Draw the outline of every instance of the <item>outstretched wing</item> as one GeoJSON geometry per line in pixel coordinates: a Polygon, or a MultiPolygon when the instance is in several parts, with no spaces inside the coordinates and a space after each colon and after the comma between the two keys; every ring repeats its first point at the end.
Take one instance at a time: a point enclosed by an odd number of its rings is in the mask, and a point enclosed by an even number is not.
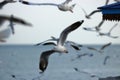
{"type": "Polygon", "coordinates": [[[105,21],[106,20],[102,20],[98,25],[97,27],[100,28],[105,21]]]}
{"type": "Polygon", "coordinates": [[[102,50],[111,45],[113,43],[110,42],[102,46],[100,50],[102,50]]]}
{"type": "Polygon", "coordinates": [[[101,10],[96,10],[92,11],[89,15],[86,15],[89,17],[98,12],[101,12],[101,10]]]}
{"type": "Polygon", "coordinates": [[[117,22],[109,31],[110,34],[111,32],[118,24],[117,22]]]}
{"type": "Polygon", "coordinates": [[[39,69],[43,72],[46,70],[48,63],[49,56],[55,52],[54,50],[50,50],[48,51],[42,52],[40,56],[39,69]]]}
{"type": "Polygon", "coordinates": [[[64,29],[60,35],[58,42],[58,45],[63,45],[66,39],[68,34],[79,27],[84,21],[82,20],[80,21],[78,21],[74,23],[68,27],[64,29]]]}
{"type": "Polygon", "coordinates": [[[34,3],[26,1],[20,0],[19,2],[23,3],[21,4],[30,5],[39,5],[37,6],[47,5],[58,6],[58,4],[50,3],[34,3]]]}
{"type": "MultiPolygon", "coordinates": [[[[14,17],[13,16],[12,21],[23,25],[32,26],[32,24],[20,18],[14,17]]],[[[0,22],[7,20],[10,20],[12,18],[6,15],[0,15],[0,22]]]]}

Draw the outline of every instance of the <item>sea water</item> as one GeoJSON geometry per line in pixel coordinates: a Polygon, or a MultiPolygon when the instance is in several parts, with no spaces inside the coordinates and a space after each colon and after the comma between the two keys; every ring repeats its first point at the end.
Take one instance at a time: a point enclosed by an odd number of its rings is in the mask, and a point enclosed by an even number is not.
{"type": "Polygon", "coordinates": [[[67,48],[69,52],[68,54],[62,54],[56,53],[52,54],[49,58],[49,63],[47,68],[44,73],[39,73],[41,72],[39,69],[39,64],[40,54],[44,51],[49,50],[53,48],[53,46],[45,46],[23,45],[0,45],[0,80],[97,80],[100,78],[102,78],[110,76],[120,76],[120,45],[111,45],[105,49],[103,53],[100,53],[96,51],[87,49],[87,46],[92,47],[99,49],[100,49],[102,45],[85,45],[78,51],[70,47],[71,46],[67,47],[67,48]],[[77,58],[77,55],[84,54],[86,53],[91,55],[82,56],[81,58],[77,58]],[[109,57],[106,61],[106,64],[104,64],[104,61],[106,56],[110,56],[109,57]],[[75,69],[75,68],[79,70],[78,71],[76,70],[75,69]],[[94,77],[92,76],[95,75],[94,77]]]}

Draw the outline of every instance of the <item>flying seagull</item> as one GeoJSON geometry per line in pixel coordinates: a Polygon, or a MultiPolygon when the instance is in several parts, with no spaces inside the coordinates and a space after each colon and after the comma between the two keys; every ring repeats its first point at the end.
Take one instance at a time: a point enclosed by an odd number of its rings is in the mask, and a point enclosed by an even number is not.
{"type": "Polygon", "coordinates": [[[73,8],[74,8],[76,4],[72,4],[71,6],[67,5],[73,0],[67,0],[62,3],[58,4],[52,3],[33,3],[21,0],[18,1],[20,2],[27,5],[36,5],[40,6],[44,5],[57,6],[59,10],[64,11],[69,11],[73,13],[73,8]]]}
{"type": "Polygon", "coordinates": [[[91,78],[95,77],[99,78],[100,77],[96,75],[88,72],[87,71],[79,70],[79,69],[75,67],[74,70],[77,72],[85,74],[90,75],[90,77],[93,77],[91,78]]]}
{"type": "Polygon", "coordinates": [[[104,49],[112,44],[110,41],[109,43],[103,45],[103,47],[102,45],[100,49],[92,48],[94,47],[87,47],[88,49],[96,51],[100,53],[102,53],[104,49]]]}
{"type": "Polygon", "coordinates": [[[103,65],[106,65],[108,59],[110,59],[110,56],[106,56],[104,59],[103,65]]]}
{"type": "Polygon", "coordinates": [[[27,26],[32,26],[32,24],[28,22],[27,22],[24,20],[20,18],[14,16],[13,18],[13,15],[9,16],[5,15],[0,15],[0,26],[6,21],[11,21],[9,22],[13,21],[15,23],[21,24],[27,26]]]}
{"type": "Polygon", "coordinates": [[[110,31],[106,33],[100,32],[99,31],[99,36],[107,36],[111,38],[118,38],[118,36],[113,36],[111,35],[111,31],[119,24],[117,23],[109,30],[110,31]]]}
{"type": "Polygon", "coordinates": [[[11,0],[5,0],[1,2],[0,3],[0,9],[2,9],[4,5],[8,4],[9,3],[15,3],[17,1],[11,0]]]}
{"type": "Polygon", "coordinates": [[[73,61],[77,59],[81,59],[83,56],[87,56],[92,57],[93,55],[94,54],[84,53],[83,54],[79,54],[76,56],[77,57],[70,60],[73,61]]]}
{"type": "Polygon", "coordinates": [[[80,21],[78,21],[74,23],[68,27],[64,29],[60,35],[58,42],[57,40],[57,45],[51,50],[46,51],[41,53],[39,65],[39,68],[43,73],[46,69],[48,64],[48,60],[50,55],[56,52],[61,53],[68,53],[68,51],[64,45],[66,39],[68,34],[78,28],[84,21],[82,20],[80,21]]]}
{"type": "Polygon", "coordinates": [[[96,13],[101,12],[101,10],[97,9],[99,10],[95,10],[93,11],[89,14],[86,13],[88,12],[84,11],[86,10],[82,8],[82,10],[84,13],[86,18],[89,19],[90,19],[91,16],[96,13]]]}
{"type": "Polygon", "coordinates": [[[102,20],[97,26],[89,28],[85,27],[82,28],[87,31],[92,31],[99,32],[101,29],[100,28],[103,24],[105,21],[106,20],[102,20]]]}

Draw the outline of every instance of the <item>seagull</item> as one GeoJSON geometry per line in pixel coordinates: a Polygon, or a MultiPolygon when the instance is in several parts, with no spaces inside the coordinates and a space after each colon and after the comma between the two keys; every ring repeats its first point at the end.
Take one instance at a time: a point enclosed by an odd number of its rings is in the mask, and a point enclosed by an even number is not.
{"type": "Polygon", "coordinates": [[[77,59],[81,59],[83,56],[87,56],[92,57],[93,55],[94,54],[84,53],[82,54],[78,54],[76,58],[70,60],[73,61],[77,59]]]}
{"type": "Polygon", "coordinates": [[[2,9],[4,5],[8,4],[9,3],[15,3],[17,1],[11,0],[5,0],[1,2],[0,3],[0,9],[2,9]]]}
{"type": "Polygon", "coordinates": [[[86,10],[82,8],[82,10],[84,13],[86,18],[89,19],[91,18],[89,17],[98,12],[101,12],[101,10],[97,9],[99,10],[95,10],[93,11],[89,14],[86,13],[88,12],[84,11],[86,10]]]}
{"type": "Polygon", "coordinates": [[[89,77],[93,77],[91,78],[95,77],[99,78],[100,77],[96,75],[88,72],[87,71],[79,70],[78,68],[74,67],[74,70],[80,73],[86,74],[91,76],[89,77]]]}
{"type": "Polygon", "coordinates": [[[119,24],[117,23],[108,31],[110,32],[105,33],[99,32],[99,36],[107,36],[113,38],[118,38],[118,36],[113,36],[111,35],[111,31],[119,24]]]}
{"type": "Polygon", "coordinates": [[[85,27],[82,28],[87,31],[92,31],[99,32],[101,29],[100,28],[103,24],[105,21],[106,20],[102,20],[97,26],[91,28],[85,27]]]}
{"type": "Polygon", "coordinates": [[[27,26],[32,26],[32,24],[28,22],[26,22],[26,21],[22,19],[17,17],[13,17],[13,15],[10,16],[12,17],[5,15],[0,15],[0,26],[6,21],[10,21],[10,22],[14,21],[12,22],[17,23],[27,26]]]}
{"type": "Polygon", "coordinates": [[[82,21],[78,21],[74,23],[68,27],[64,29],[61,33],[58,41],[57,40],[57,45],[51,50],[45,51],[41,53],[39,65],[39,68],[43,73],[46,69],[48,64],[48,60],[50,55],[56,52],[61,53],[68,53],[68,51],[64,45],[66,39],[68,34],[78,28],[84,21],[85,20],[80,20],[82,21]]]}
{"type": "Polygon", "coordinates": [[[5,28],[5,29],[0,31],[0,42],[6,42],[6,40],[9,36],[10,38],[11,32],[11,31],[10,27],[9,27],[5,28]]]}
{"type": "Polygon", "coordinates": [[[22,3],[22,4],[31,5],[36,5],[40,6],[45,5],[57,6],[59,10],[64,11],[69,11],[73,13],[73,8],[74,8],[76,4],[72,4],[71,6],[67,5],[73,0],[67,0],[64,2],[59,4],[49,3],[33,3],[21,0],[18,1],[22,3]]]}
{"type": "Polygon", "coordinates": [[[110,56],[106,56],[104,59],[103,65],[106,65],[108,59],[110,59],[110,56]]]}
{"type": "Polygon", "coordinates": [[[110,41],[109,43],[105,44],[102,46],[101,47],[99,50],[95,48],[91,47],[87,47],[88,49],[96,51],[100,53],[102,53],[104,49],[112,44],[110,41]]]}

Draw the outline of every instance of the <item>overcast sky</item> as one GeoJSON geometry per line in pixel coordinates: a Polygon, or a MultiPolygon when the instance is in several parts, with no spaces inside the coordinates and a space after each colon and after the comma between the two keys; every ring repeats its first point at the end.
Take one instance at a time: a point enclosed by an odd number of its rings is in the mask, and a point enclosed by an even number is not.
{"type": "MultiPolygon", "coordinates": [[[[9,15],[13,14],[13,15],[24,19],[33,24],[33,27],[27,27],[19,24],[15,25],[15,34],[10,36],[7,40],[7,42],[5,43],[0,43],[1,44],[35,44],[43,41],[48,39],[52,36],[59,37],[60,34],[62,30],[63,30],[70,25],[75,22],[80,20],[84,20],[85,21],[81,26],[81,27],[69,34],[67,40],[75,41],[76,42],[82,44],[102,44],[106,43],[111,42],[118,44],[119,43],[120,45],[120,38],[114,39],[110,38],[105,36],[106,37],[97,36],[98,34],[94,32],[92,32],[86,31],[81,28],[86,27],[93,27],[99,24],[99,23],[102,19],[102,13],[98,13],[92,16],[91,19],[86,19],[82,10],[80,9],[83,8],[89,13],[92,11],[98,9],[96,8],[104,5],[106,0],[74,0],[69,4],[73,4],[76,3],[76,5],[73,10],[75,12],[73,13],[60,11],[57,7],[53,6],[32,6],[26,5],[19,3],[20,2],[5,5],[0,11],[0,14],[4,14],[9,15]]],[[[101,32],[108,32],[111,27],[118,22],[105,21],[101,28],[102,28],[101,32]]],[[[25,0],[28,1],[38,3],[48,2],[55,3],[60,3],[66,1],[64,0],[25,0]]],[[[112,35],[115,35],[120,36],[120,24],[112,31],[112,35]]],[[[110,4],[113,3],[113,0],[112,0],[108,3],[110,4]]],[[[7,25],[7,24],[3,26],[3,27],[7,25]]]]}

